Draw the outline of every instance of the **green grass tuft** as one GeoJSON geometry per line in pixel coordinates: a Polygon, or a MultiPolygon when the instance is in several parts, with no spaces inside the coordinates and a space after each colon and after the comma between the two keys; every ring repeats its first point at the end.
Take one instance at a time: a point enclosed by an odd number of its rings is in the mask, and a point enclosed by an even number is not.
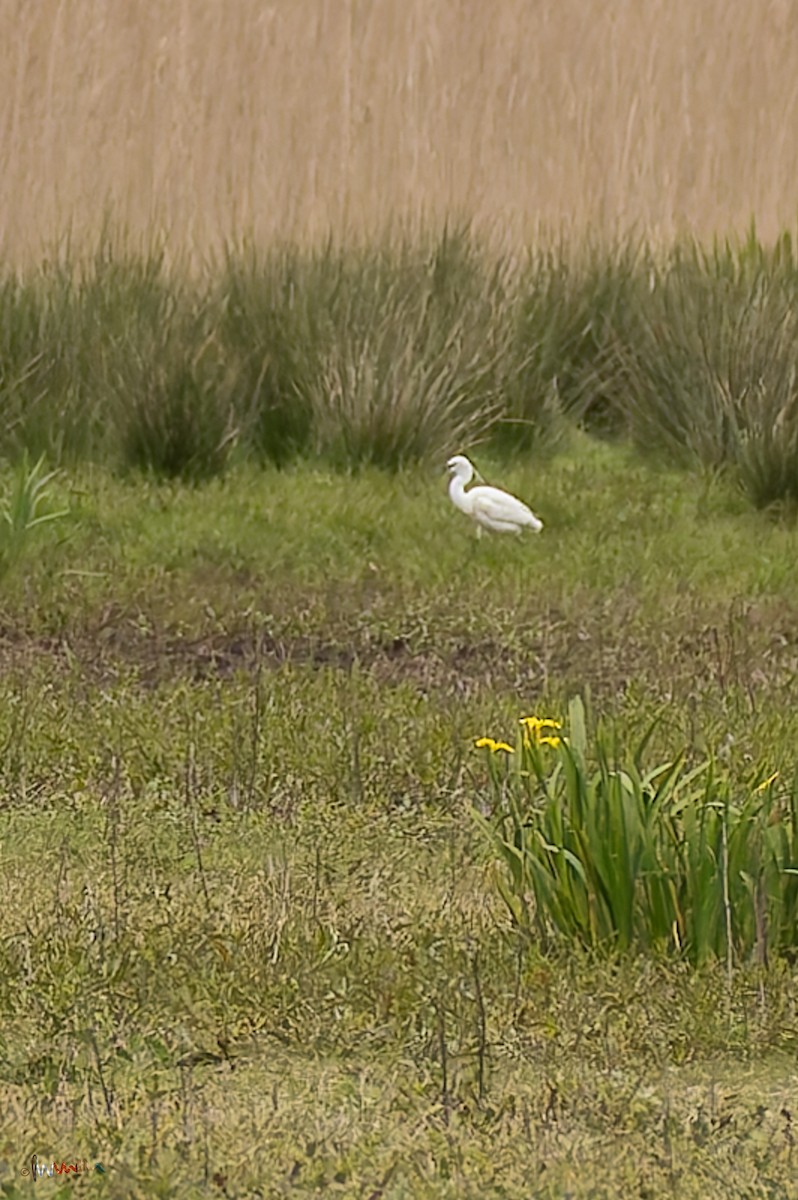
{"type": "Polygon", "coordinates": [[[753,958],[764,964],[773,954],[795,957],[798,945],[798,784],[777,784],[778,770],[761,779],[733,782],[711,759],[688,765],[686,752],[652,766],[644,762],[644,750],[655,729],[648,727],[639,745],[621,753],[615,732],[607,729],[587,738],[583,703],[578,697],[570,702],[566,733],[558,722],[528,725],[515,744],[488,744],[494,813],[490,821],[476,811],[475,816],[507,870],[497,883],[516,924],[526,935],[547,945],[553,930],[563,939],[603,953],[630,950],[682,954],[699,965],[714,957],[728,965],[753,958]]]}

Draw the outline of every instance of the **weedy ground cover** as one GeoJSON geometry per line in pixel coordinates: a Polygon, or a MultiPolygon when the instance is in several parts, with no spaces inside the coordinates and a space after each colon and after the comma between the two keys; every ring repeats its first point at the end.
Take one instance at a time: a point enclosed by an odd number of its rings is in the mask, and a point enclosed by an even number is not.
{"type": "MultiPolygon", "coordinates": [[[[240,465],[198,487],[118,476],[105,469],[63,471],[48,483],[42,510],[69,514],[29,529],[17,565],[4,576],[0,679],[2,1127],[3,1194],[24,1196],[27,1161],[101,1160],[107,1172],[78,1182],[98,1196],[299,1195],[608,1195],[789,1195],[793,1185],[798,991],[789,945],[771,920],[766,963],[740,909],[747,881],[728,877],[734,938],[729,962],[723,901],[719,938],[693,955],[690,928],[662,939],[589,939],[550,919],[538,932],[533,885],[523,890],[528,928],[508,908],[506,875],[473,811],[491,822],[497,779],[476,738],[511,736],[521,714],[553,715],[575,745],[568,703],[582,697],[588,750],[600,727],[607,787],[619,769],[630,775],[623,803],[650,805],[646,770],[680,754],[689,773],[710,758],[735,787],[772,780],[774,806],[790,797],[798,719],[791,701],[798,671],[796,529],[752,511],[730,481],[653,467],[627,448],[577,438],[567,454],[501,467],[476,453],[483,472],[530,500],[547,523],[540,539],[480,541],[447,501],[442,471],[363,469],[354,477],[304,463],[275,471],[240,465]],[[627,766],[640,760],[640,790],[627,766]]],[[[599,821],[603,798],[586,776],[587,796],[599,821]]]]}

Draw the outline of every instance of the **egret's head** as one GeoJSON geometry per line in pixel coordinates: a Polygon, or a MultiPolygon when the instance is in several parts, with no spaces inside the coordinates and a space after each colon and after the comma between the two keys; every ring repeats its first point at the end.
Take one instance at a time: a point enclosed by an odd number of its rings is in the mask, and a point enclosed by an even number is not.
{"type": "Polygon", "coordinates": [[[468,458],[463,455],[455,455],[447,461],[447,468],[450,473],[454,475],[461,475],[470,477],[473,473],[474,469],[468,458]]]}

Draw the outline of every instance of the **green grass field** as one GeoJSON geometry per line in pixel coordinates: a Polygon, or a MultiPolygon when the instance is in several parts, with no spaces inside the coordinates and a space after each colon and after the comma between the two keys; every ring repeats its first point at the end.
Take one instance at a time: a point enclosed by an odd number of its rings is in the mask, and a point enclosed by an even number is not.
{"type": "Polygon", "coordinates": [[[795,788],[798,532],[790,521],[756,512],[726,476],[681,473],[642,461],[634,450],[576,435],[558,457],[507,466],[475,453],[484,474],[525,497],[546,523],[540,537],[480,539],[447,501],[442,463],[391,474],[369,469],[348,476],[307,462],[282,471],[242,466],[198,488],[77,467],[49,481],[40,510],[67,514],[26,531],[3,577],[0,849],[4,900],[0,922],[2,1194],[30,1194],[30,1160],[102,1163],[103,1175],[41,1182],[49,1194],[121,1197],[265,1196],[782,1197],[797,1195],[798,985],[793,958],[766,938],[695,964],[672,945],[594,946],[551,932],[545,943],[513,922],[503,895],[504,868],[474,814],[490,812],[492,758],[473,746],[479,735],[513,739],[522,714],[566,716],[569,699],[584,697],[589,729],[603,729],[620,763],[659,716],[643,757],[655,765],[684,750],[689,767],[713,757],[735,796],[777,771],[768,821],[787,828],[795,788]]]}
{"type": "Polygon", "coordinates": [[[16,2],[0,11],[0,1197],[436,1200],[798,1199],[798,288],[795,4],[499,0],[497,5],[189,0],[16,2]],[[457,451],[528,502],[546,523],[540,537],[480,539],[447,499],[443,464],[457,451]]]}

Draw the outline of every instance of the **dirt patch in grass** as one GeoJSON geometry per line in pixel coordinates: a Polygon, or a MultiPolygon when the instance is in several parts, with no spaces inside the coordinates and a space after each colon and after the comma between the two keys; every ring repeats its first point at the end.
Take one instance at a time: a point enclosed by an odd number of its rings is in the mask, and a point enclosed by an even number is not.
{"type": "MultiPolygon", "coordinates": [[[[400,612],[380,620],[380,629],[371,628],[362,611],[343,598],[313,627],[296,628],[290,610],[284,610],[267,629],[250,616],[223,620],[210,617],[192,631],[143,611],[115,609],[71,624],[59,632],[43,635],[9,623],[0,629],[0,670],[13,670],[47,659],[57,671],[76,667],[97,679],[132,670],[146,687],[180,677],[197,680],[292,667],[348,672],[367,670],[387,685],[411,682],[423,690],[469,695],[485,690],[526,695],[588,688],[596,699],[610,700],[636,685],[666,699],[700,697],[706,690],[745,693],[756,708],[758,694],[791,689],[798,678],[798,608],[781,602],[735,603],[713,610],[689,601],[664,614],[645,614],[637,603],[593,601],[576,612],[553,608],[521,616],[508,636],[500,630],[487,636],[470,622],[429,608],[425,633],[407,632],[400,612]]],[[[263,611],[281,613],[273,603],[263,611]]]]}

